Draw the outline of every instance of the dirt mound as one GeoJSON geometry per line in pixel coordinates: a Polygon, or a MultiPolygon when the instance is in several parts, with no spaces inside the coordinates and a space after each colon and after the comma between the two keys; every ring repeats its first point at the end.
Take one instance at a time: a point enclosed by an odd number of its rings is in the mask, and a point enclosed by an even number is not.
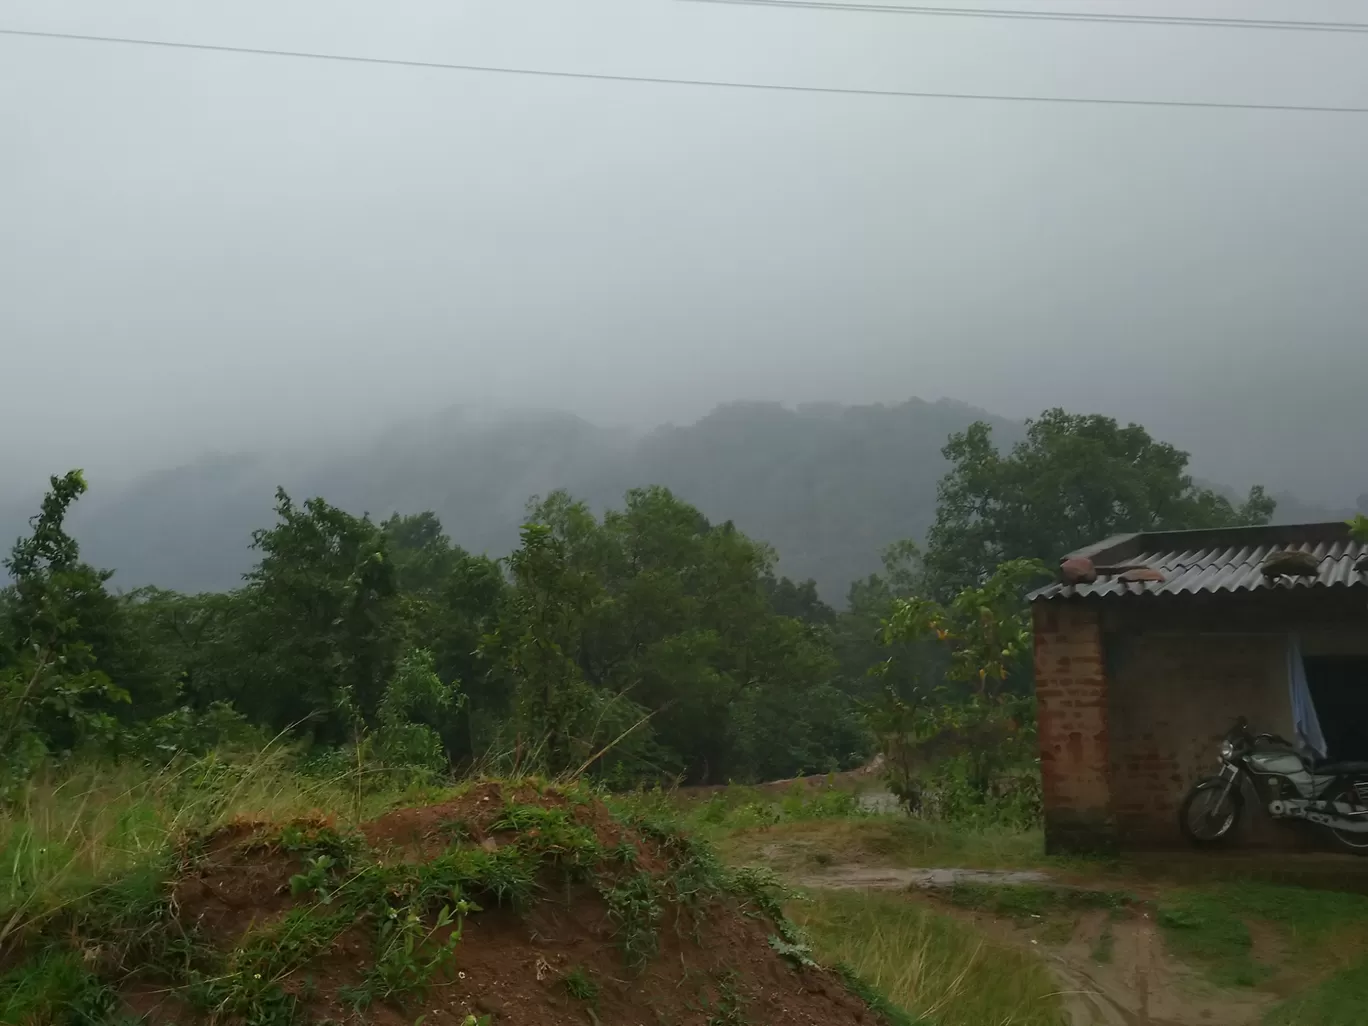
{"type": "Polygon", "coordinates": [[[777,904],[762,877],[724,872],[707,849],[646,820],[618,821],[601,802],[579,791],[485,783],[439,805],[395,811],[351,832],[321,820],[286,824],[244,823],[185,845],[157,895],[110,918],[88,917],[77,949],[83,962],[125,1009],[148,1022],[293,1026],[305,1023],[372,1023],[384,1026],[473,1026],[580,1024],[591,1026],[881,1023],[839,976],[812,965],[800,940],[777,916],[777,904]]]}

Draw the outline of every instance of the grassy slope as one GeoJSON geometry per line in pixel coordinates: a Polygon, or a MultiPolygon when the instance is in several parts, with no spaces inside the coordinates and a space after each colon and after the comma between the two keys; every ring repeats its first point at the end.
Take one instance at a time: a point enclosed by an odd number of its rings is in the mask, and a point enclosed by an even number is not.
{"type": "Polygon", "coordinates": [[[819,961],[846,964],[908,1012],[942,1026],[1057,1026],[1061,1022],[1056,983],[1042,962],[1028,953],[982,939],[968,926],[948,916],[937,914],[895,893],[827,892],[789,905],[789,916],[807,931],[819,961]]]}
{"type": "MultiPolygon", "coordinates": [[[[207,759],[175,769],[149,773],[134,767],[84,769],[33,783],[19,803],[0,810],[0,950],[11,949],[0,977],[0,1021],[44,1023],[77,1016],[77,1021],[110,1022],[112,992],[86,961],[88,955],[126,949],[136,963],[161,966],[170,977],[177,951],[157,947],[168,935],[158,924],[166,913],[164,893],[187,836],[235,822],[316,817],[344,831],[390,807],[427,804],[444,793],[436,788],[395,789],[373,775],[317,779],[293,773],[285,753],[267,753],[244,760],[207,759]],[[14,962],[14,941],[26,937],[23,961],[14,962]]],[[[188,988],[265,1021],[278,1012],[288,1019],[288,995],[225,988],[221,980],[243,978],[267,984],[290,974],[277,965],[285,952],[308,949],[314,932],[331,937],[329,909],[372,906],[377,895],[347,892],[390,871],[374,867],[309,884],[332,894],[328,908],[304,908],[227,958],[260,971],[187,976],[188,988]]],[[[649,815],[667,805],[631,799],[615,803],[621,812],[649,815]]],[[[550,842],[555,832],[538,822],[529,835],[550,842]]],[[[196,950],[198,962],[215,965],[213,953],[196,950]]]]}

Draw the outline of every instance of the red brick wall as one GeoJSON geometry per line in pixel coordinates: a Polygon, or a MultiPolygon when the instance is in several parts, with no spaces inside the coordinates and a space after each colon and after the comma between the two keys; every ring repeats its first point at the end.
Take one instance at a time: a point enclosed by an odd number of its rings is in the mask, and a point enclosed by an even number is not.
{"type": "Polygon", "coordinates": [[[1108,748],[1108,717],[1107,684],[1100,614],[1098,606],[1059,602],[1044,602],[1034,605],[1036,691],[1047,850],[1051,852],[1109,849],[1115,840],[1108,748]]]}
{"type": "MultiPolygon", "coordinates": [[[[1132,602],[1039,602],[1034,605],[1036,681],[1047,847],[1051,851],[1083,850],[1111,845],[1130,848],[1186,846],[1177,822],[1177,810],[1191,782],[1215,772],[1218,743],[1237,715],[1245,715],[1254,729],[1292,735],[1285,648],[1288,631],[1300,634],[1306,654],[1368,652],[1368,625],[1361,594],[1193,596],[1191,601],[1169,602],[1142,597],[1132,602]]],[[[1316,841],[1314,834],[1268,820],[1253,792],[1246,794],[1246,812],[1238,842],[1252,845],[1302,848],[1316,841]]]]}
{"type": "MultiPolygon", "coordinates": [[[[1106,635],[1110,676],[1108,694],[1113,805],[1119,843],[1128,848],[1176,846],[1184,843],[1176,817],[1183,796],[1194,781],[1217,772],[1218,743],[1238,715],[1246,715],[1253,729],[1292,736],[1291,711],[1286,672],[1286,635],[1263,635],[1129,632],[1106,635]]],[[[1248,793],[1241,840],[1247,844],[1298,846],[1295,837],[1257,813],[1257,795],[1248,793]]]]}

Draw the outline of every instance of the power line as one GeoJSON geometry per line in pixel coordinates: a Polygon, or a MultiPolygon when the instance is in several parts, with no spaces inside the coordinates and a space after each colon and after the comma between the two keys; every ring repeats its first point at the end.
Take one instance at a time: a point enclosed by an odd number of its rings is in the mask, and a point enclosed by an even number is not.
{"type": "Polygon", "coordinates": [[[988,9],[856,2],[845,3],[838,0],[682,0],[686,2],[741,6],[762,6],[767,7],[972,18],[1125,24],[1242,29],[1253,29],[1360,34],[1368,31],[1368,23],[1341,21],[1307,21],[1279,19],[1227,18],[1167,15],[1119,14],[1045,10],[988,9]]]}
{"type": "Polygon", "coordinates": [[[124,37],[10,29],[0,29],[0,35],[54,40],[90,42],[362,64],[563,79],[795,93],[1017,103],[1080,105],[1347,114],[1368,114],[1368,107],[1348,106],[1141,99],[906,90],[802,85],[564,71],[387,58],[124,37]]]}

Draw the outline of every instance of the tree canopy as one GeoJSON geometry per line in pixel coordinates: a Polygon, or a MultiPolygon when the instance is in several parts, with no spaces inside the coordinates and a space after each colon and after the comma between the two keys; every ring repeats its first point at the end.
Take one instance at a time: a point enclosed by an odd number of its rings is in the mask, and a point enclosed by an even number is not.
{"type": "Polygon", "coordinates": [[[982,421],[952,435],[943,452],[953,467],[939,485],[937,516],[927,535],[926,571],[933,590],[944,596],[986,580],[998,565],[1013,559],[1037,559],[1053,563],[1067,552],[1117,533],[1264,524],[1271,518],[1275,504],[1260,487],[1252,488],[1242,503],[1235,503],[1213,490],[1198,486],[1188,472],[1189,454],[1152,438],[1141,425],[1120,426],[1113,418],[1051,409],[1027,424],[1027,436],[1004,454],[995,447],[990,426],[982,421]]]}

